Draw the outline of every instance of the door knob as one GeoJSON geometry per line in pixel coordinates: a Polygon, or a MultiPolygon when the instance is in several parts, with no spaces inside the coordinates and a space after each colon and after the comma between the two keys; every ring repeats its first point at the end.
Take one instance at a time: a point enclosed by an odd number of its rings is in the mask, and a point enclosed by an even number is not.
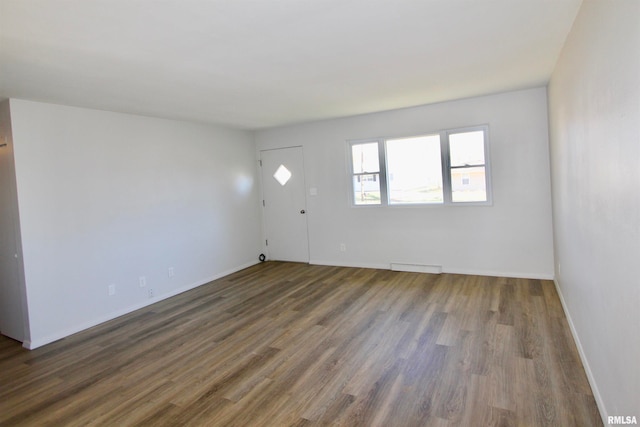
{"type": "Polygon", "coordinates": [[[303,208],[300,212],[300,214],[305,214],[306,212],[303,208]]]}

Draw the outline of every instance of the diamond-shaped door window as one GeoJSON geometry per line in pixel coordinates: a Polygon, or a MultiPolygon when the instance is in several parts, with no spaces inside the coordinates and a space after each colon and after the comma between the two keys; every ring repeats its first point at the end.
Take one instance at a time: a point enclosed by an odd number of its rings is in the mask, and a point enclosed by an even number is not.
{"type": "Polygon", "coordinates": [[[285,166],[281,164],[276,171],[273,176],[279,183],[283,186],[288,182],[292,175],[292,174],[285,166]]]}

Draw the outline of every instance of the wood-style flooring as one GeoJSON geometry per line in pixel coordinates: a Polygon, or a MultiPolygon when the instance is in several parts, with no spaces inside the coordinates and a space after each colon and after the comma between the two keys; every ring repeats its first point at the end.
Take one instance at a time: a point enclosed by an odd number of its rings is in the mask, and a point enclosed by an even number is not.
{"type": "Polygon", "coordinates": [[[30,352],[8,338],[0,337],[0,426],[131,426],[295,426],[318,425],[364,426],[602,426],[600,417],[552,281],[546,281],[444,274],[436,275],[273,262],[266,262],[30,352]]]}

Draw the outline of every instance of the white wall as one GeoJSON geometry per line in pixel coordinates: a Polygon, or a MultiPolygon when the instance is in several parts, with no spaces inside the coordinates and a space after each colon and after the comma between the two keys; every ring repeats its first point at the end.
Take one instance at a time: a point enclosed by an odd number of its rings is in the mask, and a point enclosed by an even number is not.
{"type": "Polygon", "coordinates": [[[605,423],[607,415],[640,416],[640,72],[640,3],[636,0],[618,0],[614,2],[585,0],[567,40],[549,85],[550,123],[556,265],[557,283],[605,423]]]}
{"type": "Polygon", "coordinates": [[[305,159],[310,256],[312,263],[389,268],[391,262],[439,265],[449,272],[546,278],[553,278],[553,263],[546,91],[543,87],[527,90],[425,106],[259,131],[255,135],[258,150],[302,145],[305,159]],[[382,208],[378,207],[351,207],[346,140],[385,136],[408,136],[450,128],[469,126],[489,123],[493,189],[493,206],[447,206],[382,208]],[[308,191],[312,186],[318,189],[318,196],[310,196],[308,191]],[[340,245],[343,241],[348,249],[340,253],[340,245]]]}
{"type": "Polygon", "coordinates": [[[258,202],[255,146],[250,133],[203,125],[11,99],[16,171],[31,341],[25,345],[35,347],[236,270],[256,262],[260,251],[261,217],[258,202]],[[147,288],[139,288],[139,276],[146,276],[147,288]],[[116,284],[116,295],[108,296],[109,284],[116,284]],[[175,277],[168,278],[168,267],[175,268],[175,277]],[[150,299],[147,293],[151,287],[157,297],[150,299]]]}
{"type": "Polygon", "coordinates": [[[0,103],[0,333],[22,342],[28,337],[28,332],[24,291],[24,271],[22,267],[22,262],[19,227],[19,217],[15,173],[9,100],[0,103]]]}

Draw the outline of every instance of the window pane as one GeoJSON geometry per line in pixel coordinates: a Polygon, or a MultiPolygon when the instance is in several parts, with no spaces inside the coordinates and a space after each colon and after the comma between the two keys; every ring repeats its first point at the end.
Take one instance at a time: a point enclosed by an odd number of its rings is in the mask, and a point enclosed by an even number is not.
{"type": "Polygon", "coordinates": [[[373,143],[356,144],[352,146],[353,173],[366,173],[379,172],[378,142],[371,142],[373,143]]]}
{"type": "Polygon", "coordinates": [[[388,140],[386,144],[389,199],[389,204],[434,203],[443,203],[442,168],[441,164],[440,139],[439,134],[420,137],[388,140]]]}
{"type": "Polygon", "coordinates": [[[354,202],[356,205],[381,204],[380,191],[380,183],[379,174],[368,174],[364,175],[357,175],[353,176],[354,202]]]}
{"type": "Polygon", "coordinates": [[[452,202],[482,202],[487,201],[485,171],[485,167],[471,167],[469,168],[461,168],[451,169],[452,202]]]}
{"type": "Polygon", "coordinates": [[[474,131],[472,132],[449,134],[449,142],[451,166],[480,165],[485,165],[484,152],[484,131],[474,131]]]}
{"type": "Polygon", "coordinates": [[[291,178],[292,174],[283,164],[281,164],[276,171],[273,176],[282,186],[286,185],[286,184],[289,180],[291,178]]]}

